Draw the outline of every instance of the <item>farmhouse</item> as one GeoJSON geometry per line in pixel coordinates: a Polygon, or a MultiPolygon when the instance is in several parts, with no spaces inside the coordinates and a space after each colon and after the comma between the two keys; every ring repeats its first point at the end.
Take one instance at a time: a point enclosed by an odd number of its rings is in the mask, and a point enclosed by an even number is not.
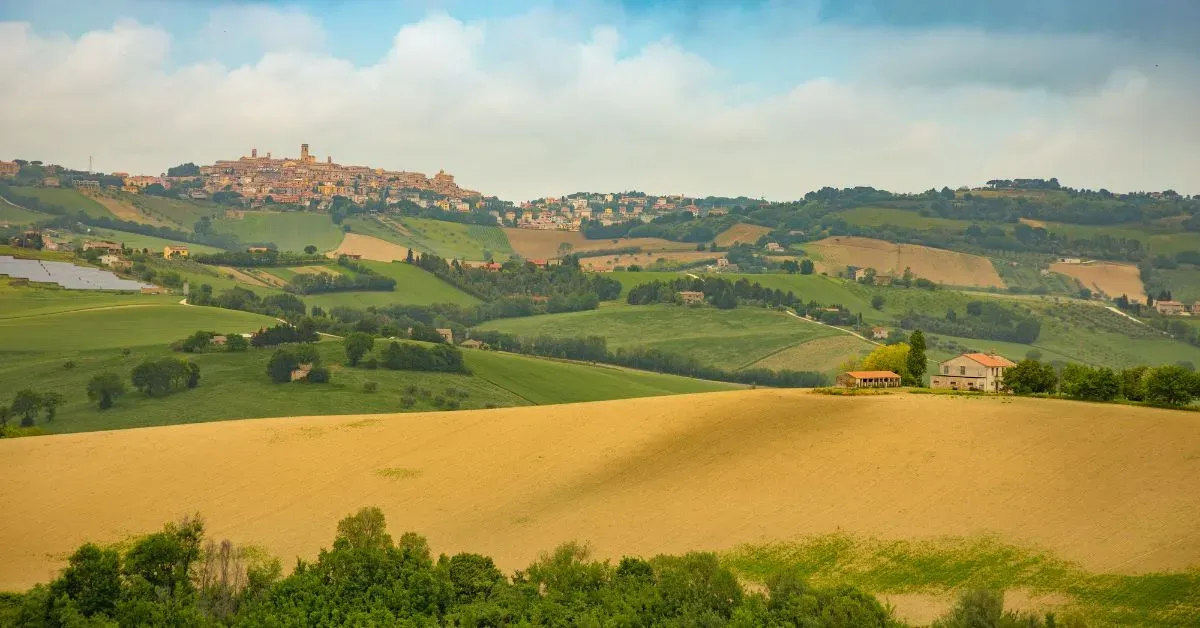
{"type": "Polygon", "coordinates": [[[1154,306],[1157,312],[1164,315],[1180,315],[1188,313],[1191,308],[1181,302],[1170,300],[1161,300],[1156,302],[1154,306]]]}
{"type": "Polygon", "coordinates": [[[269,247],[261,246],[253,246],[248,248],[248,252],[253,253],[262,253],[269,252],[269,247]]]}
{"type": "Polygon", "coordinates": [[[447,328],[437,328],[436,331],[441,335],[443,339],[446,343],[453,344],[453,333],[451,329],[447,328]]]}
{"type": "Polygon", "coordinates": [[[877,326],[872,328],[871,333],[873,339],[878,340],[884,340],[888,338],[889,334],[889,330],[885,327],[877,326]]]}
{"type": "Polygon", "coordinates": [[[931,389],[971,390],[997,392],[1004,390],[1003,378],[1004,372],[1016,364],[1005,358],[995,354],[973,353],[966,353],[940,363],[937,372],[931,376],[931,389]]]}
{"type": "Polygon", "coordinates": [[[687,305],[700,304],[704,302],[704,293],[699,291],[681,291],[677,293],[683,303],[687,305]]]}
{"type": "Polygon", "coordinates": [[[163,258],[170,258],[174,256],[185,257],[189,257],[189,251],[187,246],[178,246],[168,245],[164,247],[163,254],[163,258]]]}
{"type": "Polygon", "coordinates": [[[837,386],[847,388],[884,388],[899,387],[901,383],[901,376],[891,371],[849,371],[837,376],[837,386]]]}
{"type": "Polygon", "coordinates": [[[98,250],[107,251],[110,253],[120,253],[123,251],[123,247],[118,243],[110,241],[88,241],[84,243],[83,248],[85,251],[92,250],[98,250]]]}
{"type": "Polygon", "coordinates": [[[472,349],[484,349],[487,345],[478,340],[473,339],[469,339],[460,343],[460,347],[472,349]]]}

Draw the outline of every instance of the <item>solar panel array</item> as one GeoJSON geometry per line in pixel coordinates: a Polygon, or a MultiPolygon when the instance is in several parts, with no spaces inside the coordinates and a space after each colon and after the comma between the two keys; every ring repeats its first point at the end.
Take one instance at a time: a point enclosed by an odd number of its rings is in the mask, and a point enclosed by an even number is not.
{"type": "Polygon", "coordinates": [[[33,282],[54,283],[66,289],[83,290],[136,291],[151,285],[135,281],[123,279],[109,271],[93,268],[77,266],[71,263],[36,260],[17,259],[10,256],[0,256],[0,275],[27,279],[33,282]]]}

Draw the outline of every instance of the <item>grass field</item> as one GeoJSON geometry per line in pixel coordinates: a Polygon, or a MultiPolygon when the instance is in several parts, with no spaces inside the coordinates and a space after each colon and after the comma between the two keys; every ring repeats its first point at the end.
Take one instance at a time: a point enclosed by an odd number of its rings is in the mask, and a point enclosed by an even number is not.
{"type": "Polygon", "coordinates": [[[1097,226],[1047,222],[1046,229],[1052,233],[1061,234],[1079,238],[1093,238],[1101,236],[1135,239],[1149,247],[1151,255],[1164,254],[1170,256],[1182,251],[1200,251],[1200,233],[1186,231],[1179,229],[1168,232],[1158,232],[1149,230],[1141,225],[1111,225],[1097,226]]]}
{"type": "Polygon", "coordinates": [[[92,291],[68,290],[55,287],[34,286],[12,287],[5,281],[0,281],[0,319],[20,317],[34,317],[77,310],[104,308],[128,305],[167,304],[174,303],[179,300],[168,295],[149,295],[92,291]]]}
{"type": "Polygon", "coordinates": [[[417,252],[429,252],[442,257],[476,261],[484,260],[484,250],[489,251],[496,260],[506,260],[513,252],[503,231],[497,227],[472,225],[412,217],[357,217],[346,221],[351,227],[353,232],[375,237],[417,252]]]}
{"type": "Polygon", "coordinates": [[[1023,587],[1086,616],[1093,625],[1195,625],[1200,619],[1200,533],[1193,517],[1200,505],[1200,424],[1191,413],[1052,400],[902,395],[843,398],[772,389],[557,406],[443,413],[269,419],[0,441],[8,481],[0,485],[0,589],[18,589],[46,580],[83,541],[112,542],[157,529],[185,513],[202,513],[210,536],[259,547],[287,563],[315,556],[337,520],[367,504],[381,507],[395,536],[409,530],[425,535],[438,552],[476,551],[495,557],[501,569],[521,568],[558,541],[579,540],[599,558],[711,550],[753,582],[780,566],[797,566],[820,584],[855,582],[872,592],[945,599],[964,587],[983,584],[1023,587]],[[397,479],[380,471],[398,468],[418,471],[397,479]]]}
{"type": "Polygon", "coordinates": [[[871,343],[849,334],[839,334],[813,339],[769,355],[752,364],[753,368],[765,368],[773,370],[789,370],[821,372],[834,377],[848,358],[864,355],[875,348],[871,343]]]}
{"type": "Polygon", "coordinates": [[[131,304],[108,307],[66,311],[18,318],[0,318],[0,353],[23,352],[46,352],[58,354],[89,349],[114,349],[165,344],[184,337],[199,329],[227,332],[250,332],[275,323],[273,318],[240,311],[162,303],[158,301],[151,305],[131,304]]]}
{"type": "Polygon", "coordinates": [[[923,216],[917,212],[894,208],[880,207],[857,207],[851,209],[840,211],[836,215],[848,223],[863,226],[875,226],[890,225],[915,229],[944,228],[962,231],[972,224],[979,224],[971,221],[950,219],[934,216],[923,216]]]}
{"type": "MultiPolygon", "coordinates": [[[[833,277],[819,275],[779,274],[739,274],[723,273],[718,276],[734,281],[744,279],[752,283],[759,283],[765,287],[794,293],[806,302],[815,301],[823,305],[841,304],[855,312],[870,310],[872,289],[849,281],[833,277]]],[[[609,275],[621,281],[623,287],[622,298],[632,287],[654,281],[670,281],[688,276],[684,273],[674,272],[637,272],[617,271],[609,275]]],[[[692,273],[702,277],[702,273],[692,273]]],[[[871,316],[865,312],[865,316],[871,316]]]]}
{"type": "Polygon", "coordinates": [[[1169,288],[1175,300],[1190,303],[1200,301],[1200,269],[1183,267],[1175,269],[1160,269],[1153,271],[1169,288]]]}
{"type": "Polygon", "coordinates": [[[801,321],[781,312],[751,307],[723,310],[708,307],[692,308],[671,305],[625,306],[621,305],[589,311],[490,321],[479,327],[527,337],[543,335],[557,337],[605,336],[611,351],[623,347],[651,347],[694,358],[702,363],[732,370],[741,369],[781,349],[813,339],[840,333],[835,330],[801,321]]]}
{"type": "Polygon", "coordinates": [[[328,214],[301,212],[254,212],[246,211],[241,219],[223,218],[213,221],[213,231],[235,234],[244,244],[257,243],[274,243],[280,251],[302,251],[306,245],[314,245],[321,251],[331,250],[337,247],[343,236],[341,228],[332,222],[328,214]]]}
{"type": "MultiPolygon", "coordinates": [[[[122,243],[128,247],[140,249],[145,248],[160,254],[165,246],[172,245],[177,245],[187,246],[191,253],[213,253],[222,251],[222,249],[208,245],[192,243],[109,229],[93,228],[92,233],[89,237],[106,239],[122,243]]],[[[81,241],[90,238],[80,237],[81,241]]]]}
{"type": "Polygon", "coordinates": [[[50,215],[28,210],[11,204],[0,199],[0,225],[4,224],[19,225],[29,224],[40,221],[52,218],[50,215]]]}
{"type": "Polygon", "coordinates": [[[21,196],[38,198],[42,202],[58,205],[73,213],[82,211],[91,218],[116,218],[113,214],[99,203],[73,189],[65,188],[13,187],[13,192],[21,196]]]}
{"type": "Polygon", "coordinates": [[[128,201],[148,216],[166,222],[171,223],[175,226],[189,231],[193,229],[196,221],[205,216],[214,218],[224,213],[224,207],[207,201],[198,201],[169,198],[147,195],[129,195],[128,201]]]}
{"type": "MultiPolygon", "coordinates": [[[[62,433],[286,415],[291,413],[326,414],[403,411],[402,399],[411,385],[428,392],[414,395],[416,402],[409,411],[435,410],[434,400],[451,387],[468,393],[460,402],[462,408],[559,403],[734,389],[734,385],[607,367],[546,360],[493,352],[465,350],[465,359],[472,375],[348,368],[341,340],[326,340],[315,345],[334,374],[330,386],[272,384],[266,376],[266,365],[274,349],[251,349],[245,353],[213,352],[190,354],[169,352],[165,343],[188,336],[196,330],[233,331],[230,321],[208,320],[180,321],[180,328],[157,336],[170,338],[150,347],[132,342],[129,355],[111,348],[66,352],[47,347],[42,352],[10,356],[0,367],[0,399],[6,400],[20,388],[59,392],[66,400],[52,423],[39,418],[38,427],[50,433],[62,433]],[[150,398],[130,390],[111,410],[102,412],[85,396],[87,381],[98,372],[111,371],[127,377],[133,367],[145,360],[167,356],[190,359],[201,368],[201,387],[160,398],[150,398]],[[369,381],[377,383],[376,393],[363,392],[363,384],[369,381]],[[76,365],[69,370],[62,366],[68,358],[76,365]]],[[[225,312],[214,308],[188,308],[193,310],[225,312]]],[[[381,351],[387,341],[377,340],[376,348],[381,351]]]]}

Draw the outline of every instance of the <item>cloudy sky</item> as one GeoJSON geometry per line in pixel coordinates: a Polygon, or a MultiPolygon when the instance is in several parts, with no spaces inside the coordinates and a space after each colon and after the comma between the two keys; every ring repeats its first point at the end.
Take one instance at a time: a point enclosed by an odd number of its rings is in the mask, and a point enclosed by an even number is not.
{"type": "Polygon", "coordinates": [[[196,0],[41,0],[0,3],[0,158],[39,159],[85,169],[91,155],[98,170],[158,173],[182,161],[205,163],[259,151],[294,156],[303,141],[323,160],[432,173],[443,167],[466,186],[513,200],[584,190],[763,196],[789,200],[821,186],[869,185],[900,191],[980,183],[991,178],[1056,176],[1067,186],[1200,193],[1200,3],[1195,0],[748,0],[584,0],[211,2],[196,0]]]}

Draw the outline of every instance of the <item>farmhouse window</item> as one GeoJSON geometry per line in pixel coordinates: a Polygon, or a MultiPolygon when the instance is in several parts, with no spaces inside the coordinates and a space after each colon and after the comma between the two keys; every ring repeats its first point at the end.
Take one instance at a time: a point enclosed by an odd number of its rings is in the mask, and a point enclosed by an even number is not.
{"type": "Polygon", "coordinates": [[[959,369],[960,373],[958,374],[962,375],[965,375],[966,373],[966,367],[964,366],[960,366],[959,369]]]}

